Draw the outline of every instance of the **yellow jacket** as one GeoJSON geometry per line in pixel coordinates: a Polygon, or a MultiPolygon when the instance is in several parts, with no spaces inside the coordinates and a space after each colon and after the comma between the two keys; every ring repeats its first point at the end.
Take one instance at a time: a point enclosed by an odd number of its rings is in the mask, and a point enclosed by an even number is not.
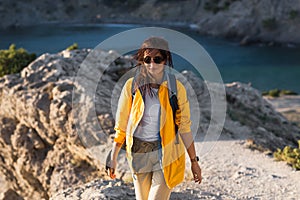
{"type": "MultiPolygon", "coordinates": [[[[185,148],[180,136],[179,138],[180,142],[179,144],[175,144],[175,128],[173,118],[172,109],[170,105],[167,84],[165,80],[159,88],[158,95],[161,107],[160,126],[160,131],[162,150],[162,163],[164,178],[169,188],[172,188],[183,181],[185,168],[185,148]]],[[[122,145],[126,139],[126,154],[131,170],[132,168],[132,155],[131,150],[133,143],[133,134],[143,116],[144,108],[144,104],[142,96],[139,90],[136,91],[134,99],[132,99],[132,84],[133,78],[130,78],[125,84],[122,90],[117,109],[115,128],[116,133],[114,141],[122,145]]],[[[177,94],[179,110],[176,113],[176,123],[178,126],[178,130],[180,134],[191,132],[190,125],[191,125],[189,103],[186,94],[186,90],[180,81],[176,80],[177,88],[177,94]]]]}

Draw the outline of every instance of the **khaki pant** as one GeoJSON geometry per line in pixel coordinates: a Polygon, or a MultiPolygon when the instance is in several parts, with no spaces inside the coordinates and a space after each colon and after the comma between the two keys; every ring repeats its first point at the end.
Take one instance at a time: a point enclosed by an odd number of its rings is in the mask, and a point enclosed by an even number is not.
{"type": "Polygon", "coordinates": [[[138,200],[168,200],[170,197],[171,191],[166,184],[162,171],[163,170],[159,170],[157,171],[142,173],[134,174],[133,176],[136,198],[138,200]]]}
{"type": "Polygon", "coordinates": [[[133,154],[133,159],[132,164],[134,169],[133,180],[135,189],[136,199],[139,200],[168,200],[170,197],[171,191],[166,184],[163,173],[161,169],[159,158],[161,154],[161,151],[156,144],[152,144],[147,142],[145,143],[135,139],[134,145],[132,149],[134,153],[133,154]]]}

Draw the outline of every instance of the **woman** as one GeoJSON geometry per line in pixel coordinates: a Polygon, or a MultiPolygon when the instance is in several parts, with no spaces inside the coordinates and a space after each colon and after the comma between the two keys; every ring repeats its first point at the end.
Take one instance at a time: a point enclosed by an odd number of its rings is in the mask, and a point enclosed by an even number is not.
{"type": "Polygon", "coordinates": [[[173,67],[171,54],[166,40],[158,37],[151,37],[145,40],[135,56],[138,63],[136,77],[128,79],[122,90],[118,105],[115,128],[116,132],[111,155],[111,165],[109,169],[109,174],[111,178],[116,178],[115,171],[117,164],[117,157],[123,143],[126,141],[126,153],[129,165],[132,171],[136,197],[138,200],[155,199],[169,199],[173,187],[180,183],[184,179],[185,161],[185,146],[191,161],[191,168],[195,182],[200,183],[202,179],[200,166],[199,166],[192,135],[190,127],[191,123],[190,118],[189,104],[184,86],[177,80],[177,94],[179,110],[176,111],[175,120],[174,119],[168,96],[167,71],[167,67],[173,67]],[[178,131],[181,137],[176,138],[174,122],[178,127],[178,131]]]}

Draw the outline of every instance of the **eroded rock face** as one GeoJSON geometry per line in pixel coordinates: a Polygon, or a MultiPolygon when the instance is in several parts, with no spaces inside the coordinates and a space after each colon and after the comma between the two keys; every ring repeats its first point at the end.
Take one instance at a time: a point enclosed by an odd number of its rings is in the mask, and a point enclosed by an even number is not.
{"type": "MultiPolygon", "coordinates": [[[[87,124],[85,128],[90,131],[85,138],[78,136],[75,122],[78,117],[72,111],[73,104],[72,99],[72,92],[76,87],[76,74],[84,60],[89,56],[89,61],[93,63],[94,70],[100,73],[104,72],[106,67],[121,69],[116,72],[109,72],[113,76],[103,75],[103,79],[110,80],[104,85],[108,87],[105,92],[109,91],[109,87],[113,87],[113,80],[109,77],[114,77],[123,70],[130,67],[132,63],[124,58],[118,59],[119,55],[114,52],[104,52],[100,50],[94,50],[93,55],[96,60],[91,60],[90,50],[84,49],[70,52],[66,51],[54,55],[46,54],[39,57],[19,74],[6,76],[0,79],[0,128],[0,146],[1,152],[0,171],[11,189],[15,191],[21,196],[31,199],[46,199],[60,189],[85,182],[94,177],[101,177],[104,172],[98,171],[103,168],[103,163],[93,160],[83,145],[87,138],[91,139],[89,133],[94,134],[93,125],[87,124]],[[124,64],[119,65],[121,59],[124,64]],[[102,64],[96,63],[100,60],[102,64]]],[[[102,120],[102,133],[98,133],[108,139],[113,127],[113,120],[110,114],[105,114],[107,109],[98,107],[96,111],[96,117],[102,120]]],[[[93,142],[102,141],[98,138],[93,138],[93,142]]],[[[108,101],[103,98],[98,98],[102,101],[108,101]]],[[[101,94],[105,91],[96,90],[101,94]]],[[[98,101],[100,106],[105,104],[98,101]]],[[[111,92],[107,92],[108,98],[111,92]]]]}
{"type": "MultiPolygon", "coordinates": [[[[128,57],[121,57],[114,51],[107,52],[96,50],[81,49],[83,50],[65,51],[55,54],[45,54],[39,57],[19,74],[5,76],[0,79],[0,168],[0,174],[8,185],[2,193],[14,195],[26,199],[48,199],[60,190],[85,183],[96,178],[105,178],[103,167],[105,152],[110,147],[114,123],[113,112],[111,106],[117,101],[123,82],[117,82],[134,64],[128,57]],[[102,147],[91,153],[91,149],[96,146],[102,147]]],[[[239,83],[225,84],[226,94],[223,98],[227,105],[227,113],[223,133],[233,138],[250,138],[263,148],[273,150],[289,144],[294,144],[300,137],[299,129],[279,114],[261,97],[260,92],[245,84],[239,83]]],[[[190,72],[183,72],[182,75],[194,91],[190,97],[198,99],[200,114],[198,134],[203,134],[208,128],[211,118],[211,95],[207,88],[215,83],[204,82],[190,72]]],[[[101,187],[109,183],[94,183],[96,188],[101,187]]],[[[196,104],[191,103],[191,108],[195,111],[196,104]]]]}
{"type": "Polygon", "coordinates": [[[275,111],[274,107],[263,98],[261,97],[261,93],[257,90],[246,84],[234,82],[236,83],[226,84],[226,96],[228,108],[228,117],[234,121],[238,121],[242,125],[248,127],[250,131],[248,136],[250,140],[251,139],[263,148],[273,151],[278,148],[282,148],[288,144],[293,145],[297,145],[297,142],[300,138],[300,131],[299,127],[287,120],[282,114],[275,111]]]}

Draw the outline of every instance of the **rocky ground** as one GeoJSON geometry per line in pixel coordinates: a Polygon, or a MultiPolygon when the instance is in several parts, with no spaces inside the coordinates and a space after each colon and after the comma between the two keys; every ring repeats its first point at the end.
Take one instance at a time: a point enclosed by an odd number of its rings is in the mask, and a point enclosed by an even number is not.
{"type": "MultiPolygon", "coordinates": [[[[214,148],[206,154],[201,156],[201,165],[203,173],[203,180],[200,185],[193,182],[187,172],[186,180],[175,188],[170,198],[174,200],[191,199],[223,199],[227,200],[246,199],[283,199],[296,200],[300,198],[300,171],[296,171],[282,162],[275,162],[271,156],[260,152],[251,150],[247,147],[247,143],[243,140],[233,140],[229,138],[223,138],[213,144],[214,148]]],[[[98,179],[82,186],[68,189],[53,196],[52,200],[69,199],[67,200],[84,199],[134,199],[134,190],[132,184],[124,182],[118,179],[113,181],[98,179]]],[[[197,143],[198,149],[205,144],[197,143]]]]}

